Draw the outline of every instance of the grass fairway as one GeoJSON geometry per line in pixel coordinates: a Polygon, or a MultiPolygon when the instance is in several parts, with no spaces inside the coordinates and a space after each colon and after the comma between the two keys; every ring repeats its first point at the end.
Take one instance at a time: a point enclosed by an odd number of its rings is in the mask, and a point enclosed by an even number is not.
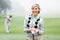
{"type": "MultiPolygon", "coordinates": [[[[0,18],[0,40],[25,40],[26,36],[25,38],[25,33],[23,31],[23,27],[24,17],[15,17],[17,18],[13,17],[10,23],[11,23],[10,26],[11,24],[10,29],[11,27],[11,33],[9,33],[9,34],[5,32],[4,19],[5,18],[0,18]]],[[[45,18],[44,20],[44,24],[45,28],[44,26],[45,30],[43,37],[43,40],[60,40],[60,18],[45,18]]]]}

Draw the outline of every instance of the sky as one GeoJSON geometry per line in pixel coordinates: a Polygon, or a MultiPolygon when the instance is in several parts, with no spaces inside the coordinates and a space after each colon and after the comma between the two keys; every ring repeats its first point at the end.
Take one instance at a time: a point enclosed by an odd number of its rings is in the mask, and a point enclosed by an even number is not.
{"type": "Polygon", "coordinates": [[[26,16],[27,14],[31,14],[31,7],[32,5],[37,3],[38,4],[40,5],[41,11],[40,16],[45,17],[51,17],[60,18],[60,0],[11,0],[11,5],[12,9],[6,12],[9,14],[12,14],[14,16],[26,16]]]}

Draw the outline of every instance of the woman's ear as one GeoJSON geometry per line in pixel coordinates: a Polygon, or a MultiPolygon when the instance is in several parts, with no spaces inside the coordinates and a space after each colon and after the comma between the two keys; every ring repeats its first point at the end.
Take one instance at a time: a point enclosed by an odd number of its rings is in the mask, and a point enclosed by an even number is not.
{"type": "Polygon", "coordinates": [[[39,15],[40,11],[40,9],[38,12],[39,15]]]}

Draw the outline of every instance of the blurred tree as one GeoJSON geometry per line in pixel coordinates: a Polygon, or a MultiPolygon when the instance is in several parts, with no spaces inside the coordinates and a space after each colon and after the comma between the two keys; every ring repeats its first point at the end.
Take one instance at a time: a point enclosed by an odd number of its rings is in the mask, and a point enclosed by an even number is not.
{"type": "Polygon", "coordinates": [[[4,14],[5,15],[6,15],[6,11],[11,9],[11,4],[10,0],[0,0],[0,15],[3,10],[4,14]]]}

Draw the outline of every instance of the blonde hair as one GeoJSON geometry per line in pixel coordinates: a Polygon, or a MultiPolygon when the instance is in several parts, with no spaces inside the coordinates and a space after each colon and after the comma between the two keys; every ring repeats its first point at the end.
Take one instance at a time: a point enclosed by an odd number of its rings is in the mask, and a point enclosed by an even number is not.
{"type": "Polygon", "coordinates": [[[38,7],[39,11],[37,12],[40,13],[40,8],[39,4],[35,4],[31,7],[33,8],[34,7],[38,7]]]}

